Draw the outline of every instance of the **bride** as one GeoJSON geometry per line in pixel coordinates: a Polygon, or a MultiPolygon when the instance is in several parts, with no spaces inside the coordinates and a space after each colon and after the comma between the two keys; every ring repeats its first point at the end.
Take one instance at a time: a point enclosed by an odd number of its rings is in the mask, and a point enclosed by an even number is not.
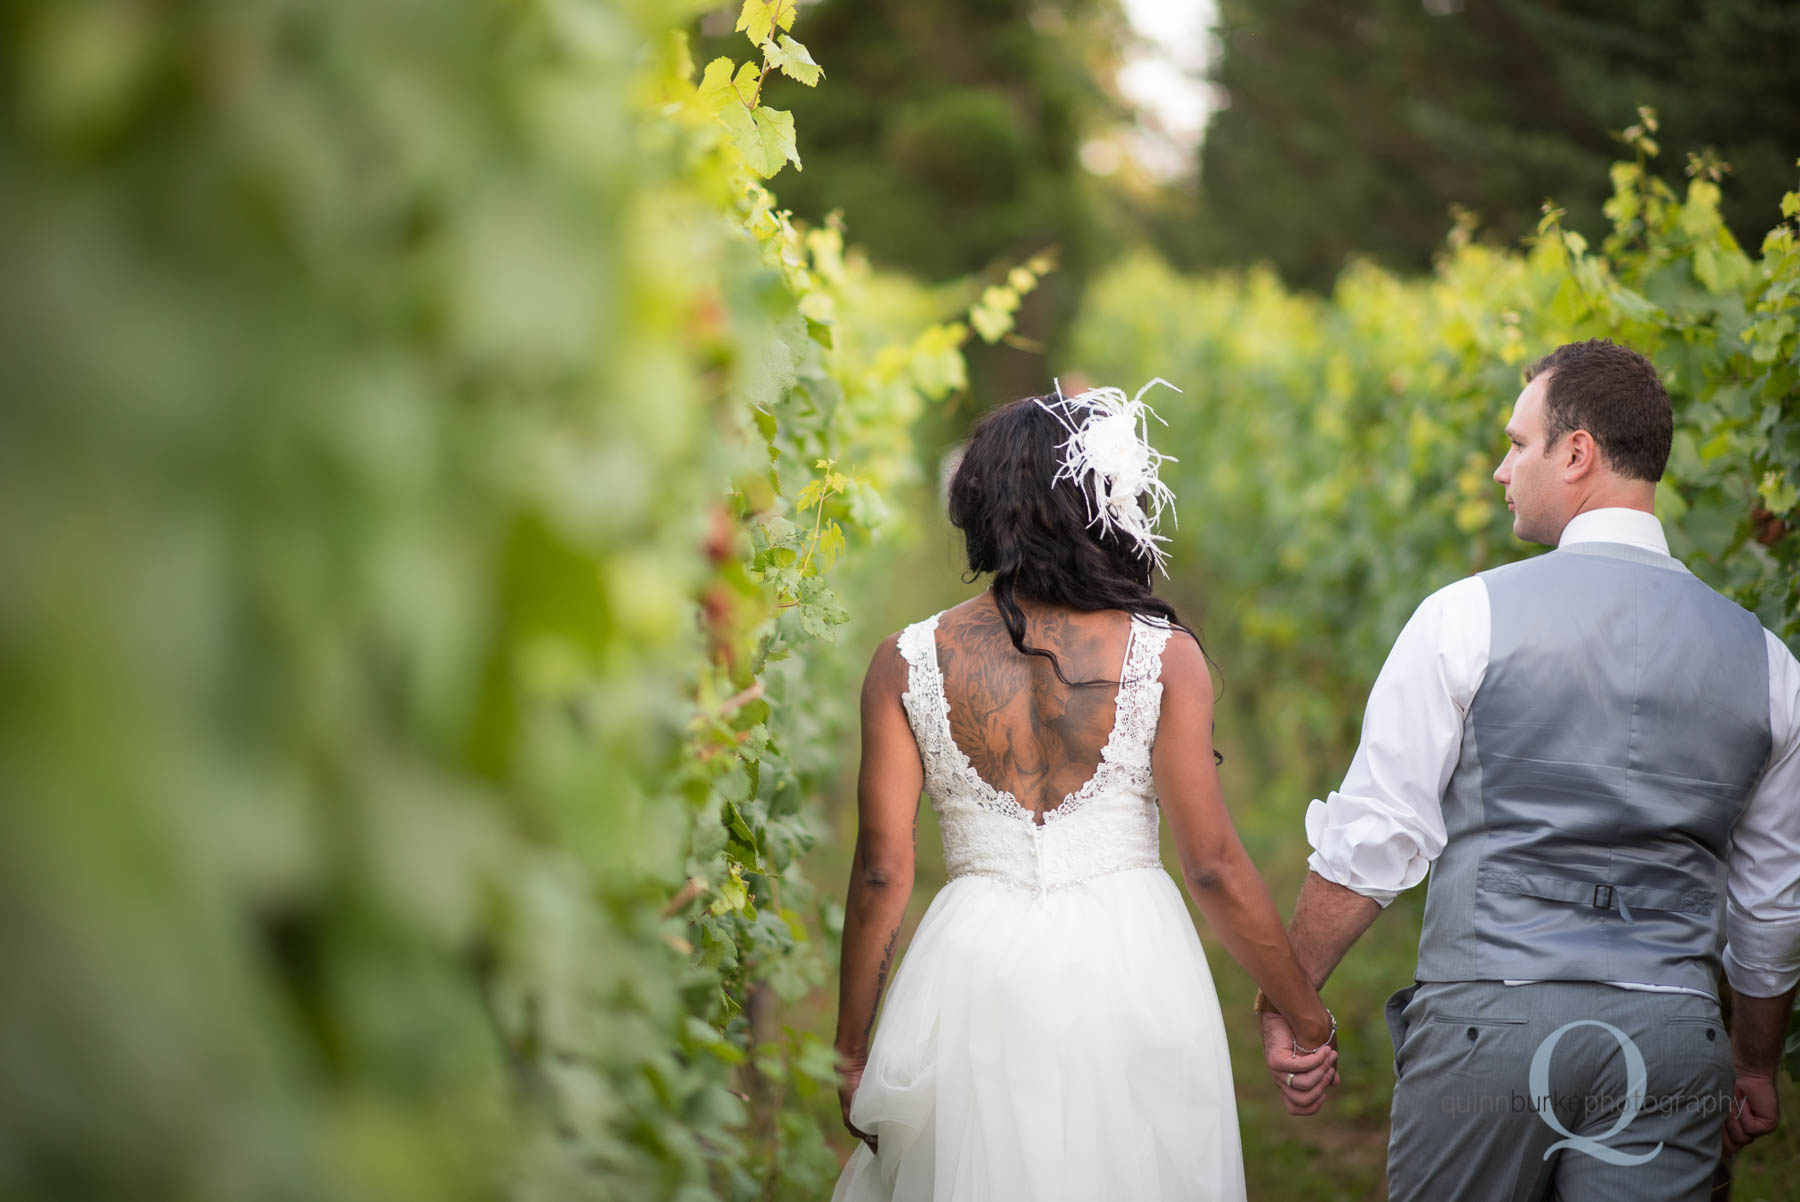
{"type": "Polygon", "coordinates": [[[1167,819],[1189,893],[1219,938],[1296,1031],[1289,1096],[1309,1113],[1335,1078],[1334,1022],[1295,962],[1274,905],[1235,832],[1222,799],[1211,741],[1212,690],[1200,643],[1150,587],[1164,557],[1155,523],[1169,497],[1146,439],[1148,407],[1112,388],[1063,398],[1060,392],[999,408],[979,422],[950,486],[949,517],[963,533],[971,572],[994,576],[986,593],[893,635],[877,650],[863,686],[859,826],[844,922],[837,1049],[844,1067],[841,1097],[846,1125],[861,1141],[839,1179],[833,1200],[1243,1199],[1244,1179],[1225,1033],[1206,959],[1175,884],[1160,863],[1158,807],[1167,819]],[[917,805],[923,787],[938,814],[950,879],[923,916],[876,1029],[874,1023],[913,883],[917,805]]]}

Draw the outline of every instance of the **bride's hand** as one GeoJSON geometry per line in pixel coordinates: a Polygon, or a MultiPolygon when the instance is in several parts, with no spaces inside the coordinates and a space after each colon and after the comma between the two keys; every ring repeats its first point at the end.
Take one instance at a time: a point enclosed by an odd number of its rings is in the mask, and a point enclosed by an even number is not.
{"type": "Polygon", "coordinates": [[[866,1059],[851,1060],[845,1059],[841,1062],[840,1073],[839,1095],[842,1118],[845,1128],[856,1138],[866,1144],[872,1153],[877,1150],[878,1137],[860,1130],[850,1120],[851,1105],[866,1066],[866,1059]]]}
{"type": "Polygon", "coordinates": [[[1276,1011],[1269,1010],[1260,1015],[1267,1068],[1281,1093],[1288,1113],[1292,1115],[1309,1115],[1317,1112],[1323,1104],[1328,1089],[1339,1080],[1336,1069],[1337,1049],[1327,1045],[1305,1055],[1294,1054],[1295,1035],[1288,1021],[1276,1011]]]}

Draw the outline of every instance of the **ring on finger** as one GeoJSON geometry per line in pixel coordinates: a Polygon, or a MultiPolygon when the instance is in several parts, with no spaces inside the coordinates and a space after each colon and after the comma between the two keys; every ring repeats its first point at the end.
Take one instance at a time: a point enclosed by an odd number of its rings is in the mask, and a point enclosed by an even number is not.
{"type": "Polygon", "coordinates": [[[1286,1082],[1287,1085],[1290,1089],[1293,1085],[1295,1077],[1295,1073],[1290,1071],[1287,1075],[1286,1082]]]}

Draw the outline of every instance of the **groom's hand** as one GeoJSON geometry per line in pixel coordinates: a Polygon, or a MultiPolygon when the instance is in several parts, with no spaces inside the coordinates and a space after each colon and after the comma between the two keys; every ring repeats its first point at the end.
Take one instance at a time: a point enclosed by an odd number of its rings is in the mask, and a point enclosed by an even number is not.
{"type": "Polygon", "coordinates": [[[1336,1069],[1337,1051],[1328,1045],[1304,1056],[1294,1055],[1294,1033],[1286,1019],[1272,1009],[1261,1013],[1262,1034],[1267,1067],[1283,1098],[1284,1105],[1290,1115],[1312,1115],[1322,1107],[1328,1089],[1339,1080],[1336,1069]]]}
{"type": "Polygon", "coordinates": [[[1774,1131],[1779,1123],[1778,1092],[1773,1075],[1752,1074],[1739,1069],[1736,1076],[1733,1104],[1727,1116],[1724,1132],[1725,1150],[1728,1155],[1734,1153],[1756,1139],[1774,1131]]]}

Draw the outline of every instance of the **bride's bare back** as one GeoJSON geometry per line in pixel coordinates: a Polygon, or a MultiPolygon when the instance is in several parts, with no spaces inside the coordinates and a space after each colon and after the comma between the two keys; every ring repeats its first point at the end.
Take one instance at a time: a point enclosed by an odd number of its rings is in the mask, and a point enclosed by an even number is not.
{"type": "Polygon", "coordinates": [[[1094,774],[1114,724],[1116,696],[1129,638],[1130,616],[1122,610],[1087,612],[1022,603],[1026,616],[1026,645],[1054,652],[1068,680],[1106,682],[1072,687],[1059,680],[1050,660],[1017,652],[989,593],[943,613],[935,637],[953,737],[977,774],[994,788],[1011,793],[1022,807],[1042,815],[1082,788],[1094,774]]]}

